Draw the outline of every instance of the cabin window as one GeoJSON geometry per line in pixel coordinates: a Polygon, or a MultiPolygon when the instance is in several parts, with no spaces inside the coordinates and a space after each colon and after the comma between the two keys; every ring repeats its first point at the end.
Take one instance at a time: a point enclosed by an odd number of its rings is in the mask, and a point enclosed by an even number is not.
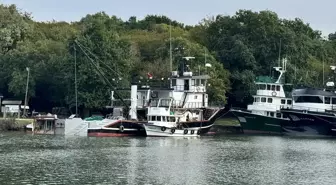
{"type": "Polygon", "coordinates": [[[195,79],[192,79],[191,84],[193,86],[195,86],[195,79]]]}
{"type": "Polygon", "coordinates": [[[331,100],[331,98],[330,97],[326,97],[324,98],[325,104],[330,104],[331,100]]]}
{"type": "Polygon", "coordinates": [[[267,102],[270,103],[272,103],[273,98],[272,100],[272,98],[268,98],[267,102]]]}
{"type": "Polygon", "coordinates": [[[274,112],[270,112],[270,116],[273,117],[274,117],[274,112]]]}
{"type": "Polygon", "coordinates": [[[292,104],[292,100],[287,100],[287,104],[290,105],[292,104]]]}
{"type": "Polygon", "coordinates": [[[264,97],[262,97],[261,100],[261,102],[266,102],[266,98],[264,97]]]}
{"type": "Polygon", "coordinates": [[[260,84],[258,85],[260,90],[266,90],[266,84],[260,84]]]}
{"type": "Polygon", "coordinates": [[[276,87],[275,89],[275,85],[272,85],[271,87],[272,91],[275,91],[276,87]]]}
{"type": "Polygon", "coordinates": [[[286,100],[285,99],[281,99],[281,104],[286,104],[286,100]]]}
{"type": "Polygon", "coordinates": [[[170,117],[170,122],[175,122],[175,117],[170,117]]]}
{"type": "Polygon", "coordinates": [[[276,117],[279,118],[281,118],[281,113],[276,113],[276,117]]]}
{"type": "Polygon", "coordinates": [[[166,117],[164,115],[162,118],[163,123],[164,122],[166,122],[166,117]]]}
{"type": "Polygon", "coordinates": [[[295,96],[294,98],[295,102],[300,103],[323,103],[323,98],[318,96],[295,96]]]}
{"type": "Polygon", "coordinates": [[[152,121],[156,121],[156,116],[152,116],[152,121]]]}
{"type": "Polygon", "coordinates": [[[196,82],[196,86],[200,86],[200,81],[201,80],[197,79],[194,81],[196,82]]]}
{"type": "Polygon", "coordinates": [[[278,84],[276,87],[276,91],[280,91],[280,86],[278,84]]]}
{"type": "Polygon", "coordinates": [[[176,86],[176,79],[172,79],[172,86],[176,86]]]}
{"type": "Polygon", "coordinates": [[[197,95],[196,96],[195,94],[194,99],[197,99],[197,95]]]}
{"type": "Polygon", "coordinates": [[[203,85],[204,87],[205,83],[205,79],[202,79],[201,81],[201,85],[203,85]]]}
{"type": "Polygon", "coordinates": [[[157,116],[157,121],[161,121],[161,116],[157,116]]]}
{"type": "Polygon", "coordinates": [[[286,118],[284,119],[288,118],[286,114],[281,115],[284,117],[282,118],[286,118]]]}
{"type": "Polygon", "coordinates": [[[271,90],[271,85],[267,85],[267,90],[271,90]]]}
{"type": "Polygon", "coordinates": [[[255,102],[260,102],[260,97],[256,97],[255,100],[255,102]]]}
{"type": "Polygon", "coordinates": [[[336,104],[336,98],[332,98],[332,104],[336,104]]]}

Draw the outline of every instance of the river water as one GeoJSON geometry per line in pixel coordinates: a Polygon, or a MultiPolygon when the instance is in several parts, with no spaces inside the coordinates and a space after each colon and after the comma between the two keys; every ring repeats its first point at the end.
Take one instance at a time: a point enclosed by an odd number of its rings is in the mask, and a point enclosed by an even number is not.
{"type": "Polygon", "coordinates": [[[255,136],[210,136],[192,139],[174,138],[102,138],[47,136],[37,135],[33,136],[20,133],[0,133],[0,184],[71,184],[75,185],[90,184],[203,184],[254,184],[258,185],[265,184],[336,184],[336,140],[328,139],[313,139],[309,138],[303,139],[283,137],[255,136]]]}

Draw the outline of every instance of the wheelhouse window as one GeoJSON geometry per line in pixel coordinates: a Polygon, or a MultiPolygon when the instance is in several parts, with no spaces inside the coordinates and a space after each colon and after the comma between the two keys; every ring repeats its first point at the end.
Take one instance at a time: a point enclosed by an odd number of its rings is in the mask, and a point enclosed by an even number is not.
{"type": "Polygon", "coordinates": [[[156,116],[152,116],[152,121],[156,121],[156,116]]]}
{"type": "Polygon", "coordinates": [[[336,98],[332,98],[332,104],[336,104],[336,98]]]}
{"type": "Polygon", "coordinates": [[[296,103],[319,103],[323,104],[323,98],[318,96],[295,96],[294,99],[296,103]]]}
{"type": "Polygon", "coordinates": [[[324,100],[325,104],[330,104],[331,102],[331,98],[329,97],[324,97],[324,100]]]}
{"type": "Polygon", "coordinates": [[[281,104],[286,104],[286,100],[285,99],[281,99],[281,104]]]}
{"type": "Polygon", "coordinates": [[[268,98],[267,101],[268,103],[272,103],[273,101],[273,99],[272,98],[268,98]]]}
{"type": "Polygon", "coordinates": [[[276,113],[276,117],[279,118],[281,118],[281,113],[276,113]]]}
{"type": "Polygon", "coordinates": [[[271,85],[268,84],[267,86],[267,90],[271,90],[271,85]]]}
{"type": "Polygon", "coordinates": [[[164,115],[162,118],[163,123],[164,122],[166,122],[166,117],[164,115]]]}
{"type": "Polygon", "coordinates": [[[258,87],[258,89],[262,90],[266,90],[266,84],[259,84],[258,87]]]}
{"type": "Polygon", "coordinates": [[[292,104],[292,100],[287,100],[287,104],[290,105],[292,104]]]}
{"type": "Polygon", "coordinates": [[[161,116],[157,116],[157,121],[161,121],[161,116]]]}
{"type": "Polygon", "coordinates": [[[260,97],[255,97],[255,102],[260,102],[260,97]]]}
{"type": "Polygon", "coordinates": [[[261,100],[261,102],[266,102],[266,98],[264,97],[262,97],[261,100]]]}
{"type": "Polygon", "coordinates": [[[172,86],[176,86],[176,79],[172,79],[172,86]]]}
{"type": "Polygon", "coordinates": [[[278,84],[276,87],[276,91],[280,91],[280,86],[278,84]]]}
{"type": "Polygon", "coordinates": [[[272,91],[275,91],[276,89],[275,85],[272,85],[271,87],[272,91]]]}

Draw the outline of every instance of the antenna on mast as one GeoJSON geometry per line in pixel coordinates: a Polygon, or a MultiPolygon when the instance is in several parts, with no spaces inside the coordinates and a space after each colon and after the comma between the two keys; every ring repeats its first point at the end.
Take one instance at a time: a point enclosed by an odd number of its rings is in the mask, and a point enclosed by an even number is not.
{"type": "Polygon", "coordinates": [[[279,56],[278,60],[279,66],[278,64],[279,68],[281,66],[280,62],[281,64],[281,41],[282,41],[280,37],[279,53],[279,56]]]}
{"type": "Polygon", "coordinates": [[[77,86],[77,61],[76,52],[76,48],[74,44],[74,52],[75,68],[75,105],[76,103],[75,115],[78,116],[78,101],[77,86]]]}

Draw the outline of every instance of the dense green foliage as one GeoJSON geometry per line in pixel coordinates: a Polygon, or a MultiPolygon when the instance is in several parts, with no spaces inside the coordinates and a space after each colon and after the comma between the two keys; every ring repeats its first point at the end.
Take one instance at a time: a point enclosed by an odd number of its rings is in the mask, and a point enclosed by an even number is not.
{"type": "MultiPolygon", "coordinates": [[[[254,85],[253,81],[257,75],[271,75],[271,68],[278,65],[279,58],[288,57],[288,70],[287,81],[296,84],[302,84],[314,86],[321,86],[323,81],[323,63],[325,63],[325,72],[330,73],[329,66],[336,58],[336,34],[330,34],[328,40],[322,39],[321,34],[299,19],[287,20],[279,18],[276,13],[269,11],[254,12],[249,10],[239,10],[234,16],[221,16],[205,19],[197,26],[186,26],[165,16],[149,15],[142,20],[132,17],[126,22],[114,16],[109,16],[102,12],[92,15],[88,15],[77,22],[70,23],[62,22],[34,22],[29,14],[20,12],[14,5],[8,6],[0,5],[0,92],[7,98],[24,98],[27,74],[26,67],[30,67],[31,75],[29,86],[29,104],[36,110],[50,110],[53,106],[74,108],[74,79],[75,59],[77,64],[78,84],[78,100],[81,107],[89,108],[99,108],[108,104],[110,87],[97,72],[97,67],[104,73],[104,77],[119,87],[129,87],[132,76],[141,76],[145,77],[148,72],[153,73],[154,77],[159,79],[167,77],[169,73],[170,24],[173,48],[181,46],[185,47],[184,55],[196,57],[192,67],[196,71],[202,73],[207,72],[211,77],[209,92],[212,102],[224,102],[228,101],[234,104],[245,102],[253,91],[254,85]],[[204,65],[205,61],[212,64],[211,68],[206,69],[204,65]]],[[[177,61],[181,54],[173,49],[173,68],[177,69],[177,61]]]]}

